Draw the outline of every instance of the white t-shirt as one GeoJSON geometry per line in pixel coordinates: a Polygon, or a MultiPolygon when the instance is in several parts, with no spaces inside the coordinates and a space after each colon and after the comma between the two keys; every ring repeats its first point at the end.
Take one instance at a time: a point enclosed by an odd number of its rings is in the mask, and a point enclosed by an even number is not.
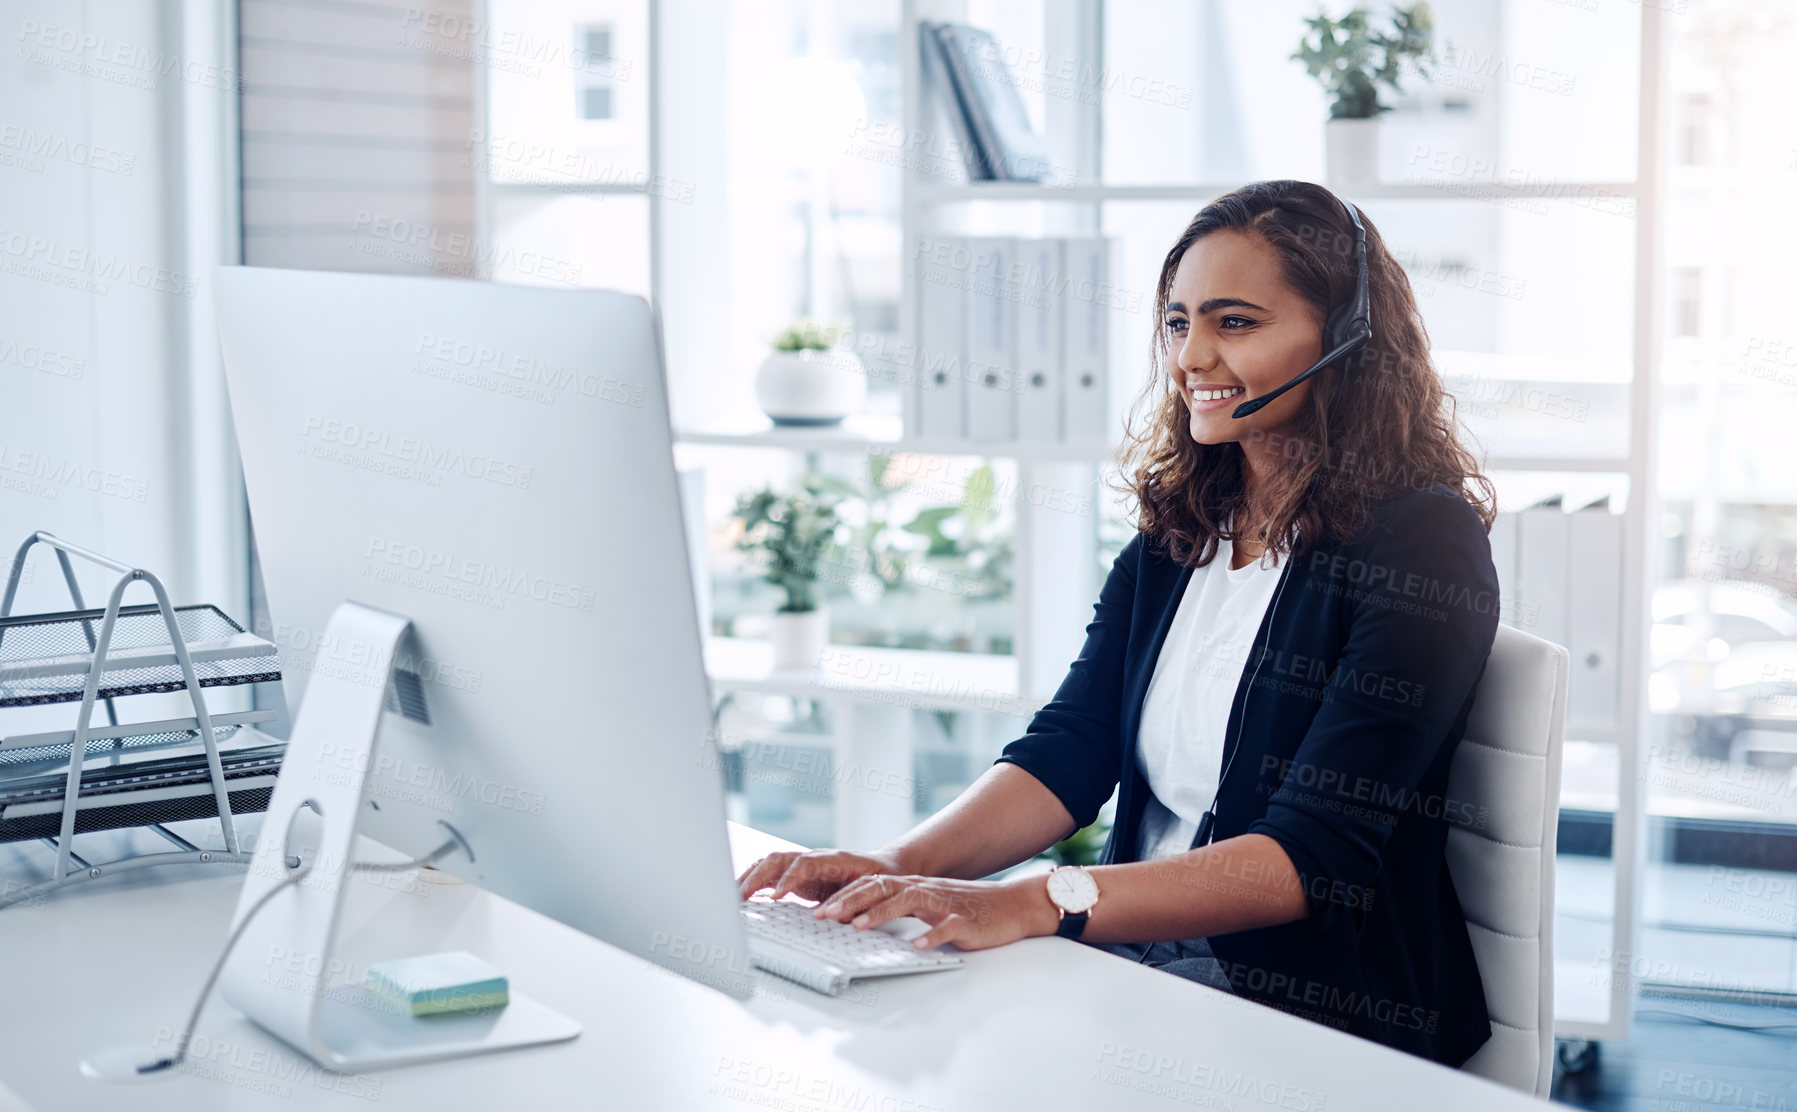
{"type": "Polygon", "coordinates": [[[1198,821],[1210,805],[1217,789],[1229,713],[1252,645],[1282,573],[1271,553],[1239,569],[1232,569],[1233,544],[1225,538],[1211,563],[1193,570],[1159,654],[1146,696],[1138,735],[1137,762],[1153,794],[1143,814],[1138,832],[1139,859],[1148,860],[1189,851],[1198,821]]]}

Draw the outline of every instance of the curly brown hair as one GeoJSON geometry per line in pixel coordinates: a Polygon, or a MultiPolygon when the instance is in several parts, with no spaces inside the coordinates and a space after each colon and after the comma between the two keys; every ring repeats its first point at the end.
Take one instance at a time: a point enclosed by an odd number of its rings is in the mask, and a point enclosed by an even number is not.
{"type": "Polygon", "coordinates": [[[1362,527],[1372,506],[1402,492],[1446,483],[1473,504],[1488,532],[1496,515],[1496,492],[1461,439],[1455,400],[1442,386],[1407,276],[1364,213],[1373,337],[1353,361],[1346,390],[1340,362],[1315,375],[1300,412],[1278,433],[1249,432],[1249,437],[1279,437],[1284,443],[1266,443],[1290,463],[1257,489],[1249,534],[1230,533],[1226,527],[1249,517],[1241,443],[1200,444],[1190,436],[1187,403],[1164,371],[1170,351],[1163,322],[1177,268],[1191,244],[1213,231],[1232,229],[1258,235],[1278,253],[1285,282],[1312,306],[1319,322],[1351,297],[1355,278],[1354,230],[1342,203],[1326,188],[1300,180],[1270,180],[1243,186],[1208,203],[1182,232],[1166,256],[1157,286],[1154,313],[1154,373],[1126,416],[1125,438],[1114,458],[1127,478],[1124,492],[1138,507],[1138,526],[1182,564],[1208,565],[1223,539],[1248,539],[1276,554],[1302,553],[1323,540],[1348,540],[1362,527]],[[1137,433],[1136,418],[1147,407],[1147,426],[1137,433]]]}

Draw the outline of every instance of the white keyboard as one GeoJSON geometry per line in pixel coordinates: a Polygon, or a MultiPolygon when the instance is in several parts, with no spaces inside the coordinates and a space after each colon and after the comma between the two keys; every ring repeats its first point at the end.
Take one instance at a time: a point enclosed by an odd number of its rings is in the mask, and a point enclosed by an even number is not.
{"type": "Polygon", "coordinates": [[[917,950],[910,942],[878,928],[860,930],[846,923],[813,917],[814,905],[752,898],[743,904],[742,912],[748,933],[750,954],[755,965],[769,972],[834,996],[844,993],[855,979],[935,971],[959,967],[963,960],[955,954],[932,950],[917,950]]]}

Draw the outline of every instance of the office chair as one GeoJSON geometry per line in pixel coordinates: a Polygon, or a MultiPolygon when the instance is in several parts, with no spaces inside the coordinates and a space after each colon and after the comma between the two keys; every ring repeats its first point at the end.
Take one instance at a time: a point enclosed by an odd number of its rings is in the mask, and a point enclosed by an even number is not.
{"type": "Polygon", "coordinates": [[[1462,1069],[1546,1099],[1554,1072],[1553,924],[1555,859],[1563,729],[1568,685],[1569,653],[1564,647],[1500,624],[1449,777],[1451,829],[1446,849],[1449,870],[1463,909],[1481,976],[1492,1027],[1492,1037],[1462,1069]]]}

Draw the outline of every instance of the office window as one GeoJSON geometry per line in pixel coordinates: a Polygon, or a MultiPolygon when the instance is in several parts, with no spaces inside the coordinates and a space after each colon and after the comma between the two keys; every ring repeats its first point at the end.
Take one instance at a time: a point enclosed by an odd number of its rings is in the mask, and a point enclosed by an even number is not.
{"type": "Polygon", "coordinates": [[[477,171],[485,175],[482,248],[492,280],[554,286],[611,288],[649,294],[648,173],[648,15],[645,0],[489,0],[491,60],[477,75],[486,85],[486,118],[475,123],[467,146],[484,152],[477,171]]]}
{"type": "Polygon", "coordinates": [[[1673,138],[1665,223],[1667,296],[1659,442],[1661,574],[1651,628],[1650,720],[1643,773],[1649,825],[1637,965],[1655,971],[1648,979],[1734,993],[1797,990],[1797,907],[1787,893],[1797,890],[1797,475],[1789,465],[1790,430],[1797,421],[1797,341],[1788,320],[1797,284],[1786,262],[1797,249],[1797,230],[1772,215],[1788,205],[1791,153],[1786,106],[1797,96],[1797,77],[1789,63],[1797,29],[1771,9],[1706,4],[1669,39],[1673,138]]]}
{"type": "Polygon", "coordinates": [[[1678,165],[1691,166],[1707,165],[1710,161],[1711,100],[1707,94],[1696,93],[1680,96],[1678,103],[1676,161],[1678,165]]]}
{"type": "Polygon", "coordinates": [[[580,118],[587,120],[609,120],[613,118],[613,90],[608,86],[587,86],[580,90],[581,97],[580,118]]]}
{"type": "Polygon", "coordinates": [[[613,31],[610,26],[576,28],[575,38],[577,43],[575,65],[577,94],[579,98],[579,118],[591,121],[613,119],[613,89],[611,75],[616,65],[612,50],[613,31]]]}
{"type": "Polygon", "coordinates": [[[1673,335],[1679,337],[1694,337],[1700,334],[1701,320],[1701,284],[1702,272],[1696,267],[1682,267],[1675,270],[1673,296],[1673,335]]]}

